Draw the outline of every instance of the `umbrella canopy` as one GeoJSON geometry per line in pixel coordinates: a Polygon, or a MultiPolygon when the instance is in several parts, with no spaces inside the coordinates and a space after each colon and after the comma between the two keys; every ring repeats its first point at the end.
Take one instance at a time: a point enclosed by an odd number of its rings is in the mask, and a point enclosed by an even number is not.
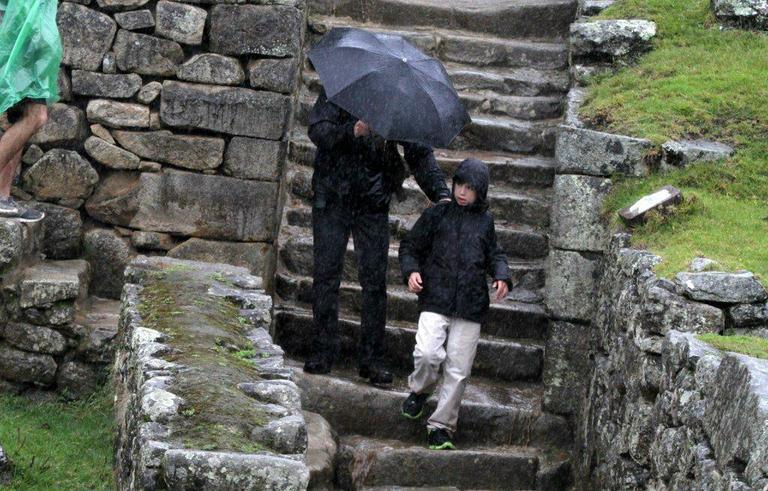
{"type": "Polygon", "coordinates": [[[422,143],[437,147],[447,147],[453,139],[471,120],[441,63],[423,53],[400,36],[378,33],[352,28],[334,28],[310,51],[309,57],[322,82],[329,100],[371,126],[376,133],[387,139],[422,143]]]}

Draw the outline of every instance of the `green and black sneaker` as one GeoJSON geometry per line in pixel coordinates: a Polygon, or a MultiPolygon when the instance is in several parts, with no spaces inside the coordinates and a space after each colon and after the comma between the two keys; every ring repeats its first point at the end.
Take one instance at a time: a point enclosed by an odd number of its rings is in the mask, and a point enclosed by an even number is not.
{"type": "Polygon", "coordinates": [[[429,393],[421,394],[417,394],[412,392],[402,404],[402,416],[408,419],[415,420],[419,419],[422,416],[424,405],[429,397],[429,393]]]}
{"type": "Polygon", "coordinates": [[[455,450],[456,448],[452,442],[450,434],[445,429],[429,429],[427,437],[429,449],[434,450],[455,450]]]}

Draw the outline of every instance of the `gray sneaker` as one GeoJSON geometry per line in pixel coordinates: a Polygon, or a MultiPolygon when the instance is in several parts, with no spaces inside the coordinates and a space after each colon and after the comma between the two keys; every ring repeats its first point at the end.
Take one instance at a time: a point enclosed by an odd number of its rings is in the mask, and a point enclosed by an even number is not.
{"type": "Polygon", "coordinates": [[[6,198],[0,198],[0,217],[15,217],[19,215],[20,209],[18,205],[12,197],[6,198]]]}
{"type": "Polygon", "coordinates": [[[20,222],[29,223],[33,223],[41,221],[45,217],[45,213],[29,208],[22,210],[20,214],[12,218],[20,222]]]}

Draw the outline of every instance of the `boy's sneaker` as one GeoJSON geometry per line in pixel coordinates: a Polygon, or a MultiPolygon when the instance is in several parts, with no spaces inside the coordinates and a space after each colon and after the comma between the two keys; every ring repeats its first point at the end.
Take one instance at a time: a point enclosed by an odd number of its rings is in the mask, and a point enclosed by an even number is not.
{"type": "Polygon", "coordinates": [[[36,210],[27,208],[22,210],[14,219],[20,222],[29,223],[33,223],[41,221],[45,217],[44,213],[36,210]]]}
{"type": "Polygon", "coordinates": [[[370,365],[364,365],[359,368],[359,376],[368,379],[371,384],[378,385],[388,385],[393,383],[394,378],[392,372],[377,364],[370,365]]]}
{"type": "Polygon", "coordinates": [[[422,416],[424,405],[428,399],[430,394],[427,393],[423,394],[418,394],[411,392],[407,399],[402,403],[402,416],[408,419],[414,420],[418,419],[422,416]]]}
{"type": "Polygon", "coordinates": [[[434,450],[455,450],[456,448],[452,442],[450,434],[445,429],[429,429],[427,438],[429,449],[434,450]]]}
{"type": "Polygon", "coordinates": [[[18,205],[12,197],[6,198],[0,198],[0,216],[5,217],[14,217],[19,215],[20,210],[18,205]]]}

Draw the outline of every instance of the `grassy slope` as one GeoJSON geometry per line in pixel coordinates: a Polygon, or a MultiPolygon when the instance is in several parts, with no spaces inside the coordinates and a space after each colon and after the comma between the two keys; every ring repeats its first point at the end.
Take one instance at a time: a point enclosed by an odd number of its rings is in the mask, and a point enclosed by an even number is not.
{"type": "Polygon", "coordinates": [[[768,34],[752,32],[719,30],[709,12],[709,0],[621,0],[602,14],[602,18],[642,18],[654,20],[659,27],[655,48],[634,67],[625,69],[616,75],[596,78],[591,85],[591,95],[581,115],[604,130],[652,139],[656,144],[675,138],[708,138],[729,143],[736,147],[737,153],[726,162],[700,164],[692,168],[646,179],[621,181],[607,202],[607,210],[612,213],[664,184],[678,185],[689,199],[683,210],[671,219],[655,221],[635,231],[633,243],[647,247],[665,259],[657,269],[664,276],[686,269],[693,256],[704,255],[716,260],[727,270],[748,269],[768,280],[768,149],[768,81],[768,34]]]}
{"type": "Polygon", "coordinates": [[[9,487],[4,489],[23,491],[41,490],[111,490],[115,488],[112,470],[113,437],[112,433],[113,417],[111,395],[101,394],[88,401],[68,404],[56,402],[32,402],[21,397],[0,394],[0,443],[14,462],[14,475],[9,487]]]}
{"type": "Polygon", "coordinates": [[[758,338],[743,336],[721,336],[714,334],[701,334],[698,338],[721,350],[741,353],[758,358],[768,359],[768,340],[758,338]]]}

